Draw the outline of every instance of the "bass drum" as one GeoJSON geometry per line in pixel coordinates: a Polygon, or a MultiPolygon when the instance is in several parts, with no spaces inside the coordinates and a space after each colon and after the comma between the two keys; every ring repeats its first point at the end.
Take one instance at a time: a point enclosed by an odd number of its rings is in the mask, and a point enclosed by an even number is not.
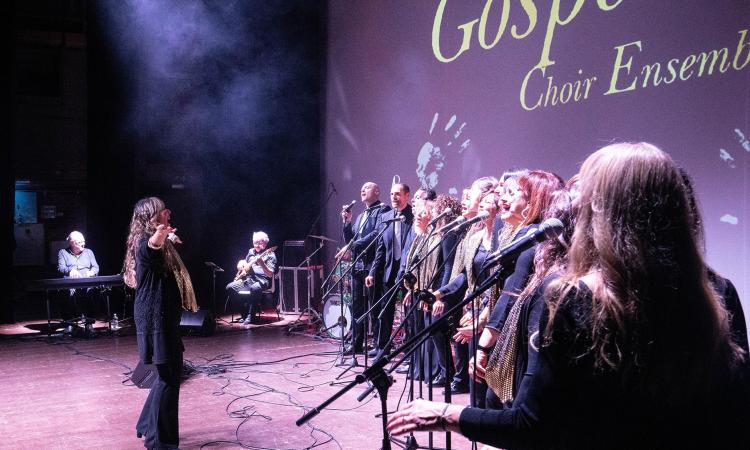
{"type": "Polygon", "coordinates": [[[343,306],[340,295],[331,295],[325,301],[323,309],[323,320],[325,328],[324,330],[331,338],[340,338],[347,335],[351,329],[352,317],[348,299],[345,294],[343,306]]]}

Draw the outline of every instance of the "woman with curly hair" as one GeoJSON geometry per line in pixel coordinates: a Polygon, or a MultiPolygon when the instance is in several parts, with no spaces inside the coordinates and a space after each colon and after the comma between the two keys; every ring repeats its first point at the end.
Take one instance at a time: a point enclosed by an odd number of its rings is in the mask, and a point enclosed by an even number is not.
{"type": "Polygon", "coordinates": [[[183,348],[179,330],[182,309],[198,311],[190,277],[174,245],[180,242],[170,224],[171,212],[160,198],[150,197],[139,200],[134,208],[127,240],[124,264],[124,280],[128,286],[135,289],[134,313],[140,362],[144,364],[154,364],[158,374],[145,403],[136,427],[138,437],[144,437],[144,447],[157,449],[177,448],[179,443],[178,406],[183,348]]]}

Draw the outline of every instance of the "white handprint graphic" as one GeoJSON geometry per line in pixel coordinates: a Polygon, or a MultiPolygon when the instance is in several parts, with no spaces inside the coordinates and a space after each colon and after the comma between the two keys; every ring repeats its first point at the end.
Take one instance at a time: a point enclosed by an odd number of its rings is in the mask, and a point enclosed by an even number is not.
{"type": "MultiPolygon", "coordinates": [[[[459,127],[453,128],[457,121],[456,115],[452,115],[440,132],[434,134],[439,117],[439,113],[435,113],[429,131],[429,140],[422,145],[417,157],[417,164],[416,173],[422,186],[428,188],[432,189],[436,187],[439,181],[439,173],[444,167],[446,163],[446,158],[450,153],[452,144],[458,140],[463,133],[466,126],[464,121],[459,127]]],[[[470,143],[470,139],[465,139],[455,150],[456,154],[460,154],[467,149],[470,143]]]]}

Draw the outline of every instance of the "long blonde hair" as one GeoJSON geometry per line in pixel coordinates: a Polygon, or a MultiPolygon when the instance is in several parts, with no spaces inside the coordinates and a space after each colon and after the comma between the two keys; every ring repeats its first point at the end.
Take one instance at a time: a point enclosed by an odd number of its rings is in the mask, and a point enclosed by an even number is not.
{"type": "Polygon", "coordinates": [[[676,165],[669,155],[649,143],[618,143],[600,149],[585,159],[580,172],[580,209],[569,255],[568,274],[548,291],[550,319],[545,333],[548,341],[553,340],[552,327],[558,306],[570,289],[586,276],[596,281],[590,285],[593,294],[590,328],[594,366],[601,370],[620,370],[626,375],[646,375],[636,379],[650,383],[650,389],[667,388],[675,392],[681,387],[696,388],[718,367],[725,367],[742,357],[742,351],[731,341],[727,310],[709,283],[705,264],[691,228],[690,211],[683,181],[676,165]]]}
{"type": "Polygon", "coordinates": [[[135,204],[129,230],[129,234],[126,243],[126,251],[123,266],[123,276],[125,284],[131,288],[135,288],[137,283],[135,269],[135,256],[137,249],[139,243],[144,236],[150,237],[155,232],[157,224],[156,219],[159,213],[165,209],[165,203],[159,197],[148,197],[140,200],[135,204]]]}

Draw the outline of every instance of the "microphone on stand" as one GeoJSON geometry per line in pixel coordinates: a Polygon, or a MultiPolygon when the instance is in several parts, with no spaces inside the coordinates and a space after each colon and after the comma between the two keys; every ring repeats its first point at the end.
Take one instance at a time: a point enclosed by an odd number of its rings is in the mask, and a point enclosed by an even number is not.
{"type": "Polygon", "coordinates": [[[488,217],[489,213],[486,211],[482,211],[472,218],[467,220],[466,218],[462,216],[438,230],[438,233],[445,233],[456,232],[464,229],[488,217]]]}
{"type": "Polygon", "coordinates": [[[562,233],[564,226],[562,222],[556,218],[551,218],[546,220],[537,228],[532,228],[522,237],[509,244],[503,248],[498,250],[490,255],[487,260],[486,267],[491,267],[497,264],[503,264],[517,256],[522,252],[538,243],[551,239],[556,238],[562,233]]]}
{"type": "Polygon", "coordinates": [[[387,224],[395,222],[403,222],[406,220],[405,216],[401,215],[399,215],[395,217],[390,219],[384,220],[380,223],[387,224]]]}
{"type": "Polygon", "coordinates": [[[450,207],[446,207],[438,216],[434,218],[429,222],[428,226],[435,226],[438,221],[444,217],[452,212],[452,210],[450,207]]]}
{"type": "Polygon", "coordinates": [[[467,220],[464,216],[460,216],[455,219],[449,223],[445,225],[436,231],[436,233],[443,233],[454,227],[459,225],[463,223],[467,220]]]}

